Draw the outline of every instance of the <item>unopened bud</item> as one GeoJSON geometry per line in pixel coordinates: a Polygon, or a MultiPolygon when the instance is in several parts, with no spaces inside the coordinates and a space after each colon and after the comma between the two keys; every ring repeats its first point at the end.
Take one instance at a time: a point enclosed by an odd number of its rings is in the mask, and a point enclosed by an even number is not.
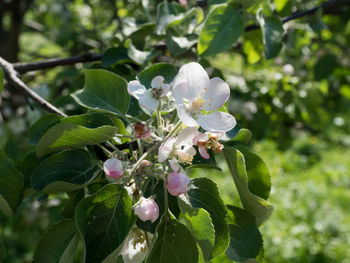
{"type": "Polygon", "coordinates": [[[151,135],[152,129],[149,128],[144,124],[140,122],[141,123],[135,123],[134,126],[134,134],[136,138],[141,138],[145,139],[149,137],[151,135]]]}
{"type": "Polygon", "coordinates": [[[149,220],[153,223],[154,222],[158,219],[159,215],[159,208],[157,204],[153,199],[154,198],[145,198],[141,197],[140,201],[136,205],[134,210],[134,214],[136,215],[144,222],[148,220],[149,220]]]}
{"type": "Polygon", "coordinates": [[[104,166],[103,166],[105,174],[113,178],[120,178],[123,174],[123,170],[122,163],[119,159],[115,158],[110,158],[104,162],[104,166]]]}
{"type": "Polygon", "coordinates": [[[176,173],[178,172],[173,172],[171,173],[170,173],[167,179],[167,183],[166,186],[170,194],[174,195],[175,196],[179,196],[179,195],[187,193],[188,189],[189,191],[188,184],[190,183],[190,179],[184,172],[176,173]]]}

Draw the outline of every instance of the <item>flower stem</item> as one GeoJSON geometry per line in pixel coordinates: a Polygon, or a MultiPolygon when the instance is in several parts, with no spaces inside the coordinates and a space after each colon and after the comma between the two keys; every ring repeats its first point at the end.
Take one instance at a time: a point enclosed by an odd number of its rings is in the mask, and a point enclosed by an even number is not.
{"type": "Polygon", "coordinates": [[[179,121],[178,122],[175,126],[169,133],[166,138],[168,138],[175,134],[177,130],[181,127],[182,123],[183,122],[179,121]]]}

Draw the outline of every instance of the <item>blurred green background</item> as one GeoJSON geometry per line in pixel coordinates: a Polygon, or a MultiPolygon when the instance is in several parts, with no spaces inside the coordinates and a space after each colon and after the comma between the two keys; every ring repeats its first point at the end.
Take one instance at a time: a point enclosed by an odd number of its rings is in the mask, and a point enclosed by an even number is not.
{"type": "MultiPolygon", "coordinates": [[[[275,209],[271,217],[261,228],[264,238],[265,256],[266,262],[336,262],[345,263],[350,262],[350,122],[350,7],[344,7],[335,14],[316,15],[292,21],[284,26],[286,31],[283,50],[277,58],[266,61],[256,44],[256,39],[260,38],[260,31],[253,31],[245,34],[244,39],[228,52],[200,61],[212,76],[222,76],[231,86],[231,97],[227,107],[236,118],[239,126],[250,129],[255,136],[249,147],[263,158],[269,168],[272,181],[272,190],[270,200],[275,209]]],[[[26,62],[85,53],[91,51],[101,53],[111,46],[117,46],[121,37],[127,35],[129,26],[144,15],[140,8],[140,1],[90,0],[0,0],[0,55],[12,62],[26,62]]],[[[12,220],[0,214],[0,238],[6,246],[6,263],[31,262],[34,249],[43,231],[63,218],[62,212],[67,196],[61,195],[49,197],[41,193],[29,194],[12,220]]],[[[7,87],[1,94],[0,111],[0,149],[13,159],[19,161],[33,148],[28,141],[29,126],[45,113],[33,104],[32,109],[24,97],[7,87]]],[[[27,73],[22,79],[42,96],[62,108],[70,115],[82,112],[68,95],[83,86],[83,68],[101,67],[101,62],[96,62],[27,73]]],[[[235,185],[220,155],[218,160],[223,172],[196,170],[191,172],[191,176],[208,176],[219,184],[226,203],[239,205],[235,185]]],[[[285,0],[275,1],[276,11],[282,16],[290,15],[292,11],[310,8],[322,1],[285,0]]],[[[123,65],[111,65],[107,68],[132,80],[136,69],[123,65]]],[[[191,59],[187,56],[175,58],[174,63],[180,64],[191,59]]],[[[225,258],[212,261],[224,263],[225,258]]],[[[0,255],[5,250],[0,246],[0,255]]]]}

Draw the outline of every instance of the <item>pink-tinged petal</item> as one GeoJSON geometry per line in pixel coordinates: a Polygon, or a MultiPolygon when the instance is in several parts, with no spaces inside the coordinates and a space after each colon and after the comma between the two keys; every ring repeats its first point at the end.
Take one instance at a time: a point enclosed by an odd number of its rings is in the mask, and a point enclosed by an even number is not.
{"type": "Polygon", "coordinates": [[[178,116],[179,118],[186,126],[190,127],[194,127],[199,126],[199,123],[192,117],[190,113],[186,111],[185,106],[186,105],[181,104],[180,105],[176,105],[178,116]]]}
{"type": "Polygon", "coordinates": [[[173,150],[176,139],[174,138],[169,138],[160,145],[158,152],[158,161],[161,162],[162,162],[168,159],[170,155],[173,150]]]}
{"type": "Polygon", "coordinates": [[[205,130],[209,132],[223,132],[231,130],[236,124],[236,120],[233,116],[229,114],[224,112],[217,111],[206,115],[200,116],[198,120],[199,123],[201,127],[205,130]]]}
{"type": "Polygon", "coordinates": [[[193,140],[193,145],[197,145],[199,141],[200,142],[207,142],[209,139],[209,133],[205,132],[207,133],[199,133],[193,140]]]}
{"type": "Polygon", "coordinates": [[[187,83],[187,87],[189,91],[190,92],[186,92],[191,96],[189,98],[193,99],[198,95],[202,94],[205,90],[205,88],[209,88],[209,78],[207,73],[201,65],[195,62],[191,62],[191,63],[186,64],[181,67],[177,76],[175,79],[173,87],[177,87],[179,84],[183,83],[187,83]]]}
{"type": "Polygon", "coordinates": [[[139,100],[142,95],[143,95],[146,90],[146,89],[139,81],[133,80],[135,81],[130,81],[128,84],[128,88],[127,86],[128,92],[129,94],[138,100],[139,100]]]}
{"type": "Polygon", "coordinates": [[[221,107],[228,99],[230,95],[230,89],[227,83],[222,80],[219,78],[214,78],[209,80],[209,87],[207,91],[205,93],[203,97],[205,101],[204,105],[200,108],[208,111],[215,110],[221,107]]]}
{"type": "Polygon", "coordinates": [[[171,168],[174,172],[179,172],[181,170],[181,166],[179,165],[177,160],[174,158],[170,160],[169,159],[169,163],[171,168]]]}
{"type": "Polygon", "coordinates": [[[105,161],[103,166],[105,174],[113,178],[120,178],[123,174],[123,170],[122,163],[119,159],[115,158],[111,158],[105,161]]]}
{"type": "Polygon", "coordinates": [[[192,146],[193,144],[193,138],[199,134],[199,131],[194,127],[188,127],[182,130],[181,130],[176,139],[176,145],[180,147],[183,146],[192,146]]]}
{"type": "Polygon", "coordinates": [[[211,158],[210,157],[210,156],[206,148],[202,147],[199,147],[198,149],[200,154],[202,158],[207,159],[211,158]]]}
{"type": "Polygon", "coordinates": [[[185,172],[179,173],[173,172],[168,175],[167,182],[166,186],[170,194],[174,195],[175,196],[179,196],[179,195],[187,193],[188,189],[189,191],[188,184],[190,183],[190,179],[189,178],[186,174],[185,172]]]}
{"type": "Polygon", "coordinates": [[[147,89],[140,97],[139,102],[140,106],[141,106],[151,113],[155,112],[157,110],[158,104],[159,103],[157,99],[155,99],[152,93],[152,91],[151,89],[147,89]]]}
{"type": "Polygon", "coordinates": [[[159,75],[155,77],[154,77],[151,82],[151,87],[154,88],[161,88],[161,87],[164,82],[164,77],[159,75]]]}
{"type": "Polygon", "coordinates": [[[134,214],[138,216],[140,219],[141,220],[145,222],[145,221],[150,220],[152,223],[156,221],[159,216],[159,208],[156,202],[151,198],[149,198],[145,199],[141,197],[141,199],[139,203],[136,206],[134,210],[134,214]]]}

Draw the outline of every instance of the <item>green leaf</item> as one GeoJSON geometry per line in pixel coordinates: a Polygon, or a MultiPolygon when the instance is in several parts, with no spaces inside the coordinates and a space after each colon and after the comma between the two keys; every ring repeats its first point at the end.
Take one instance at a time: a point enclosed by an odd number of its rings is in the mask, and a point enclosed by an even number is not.
{"type": "Polygon", "coordinates": [[[32,125],[29,131],[30,141],[30,143],[35,145],[39,142],[40,138],[44,135],[47,130],[56,124],[60,122],[59,121],[62,117],[56,114],[48,114],[43,116],[32,125]]]}
{"type": "Polygon", "coordinates": [[[197,25],[201,23],[204,17],[204,15],[203,10],[199,7],[193,7],[185,13],[182,13],[175,17],[171,22],[167,24],[166,28],[169,30],[170,29],[174,29],[171,31],[177,35],[181,36],[193,33],[197,25]]]}
{"type": "Polygon", "coordinates": [[[282,43],[282,39],[284,31],[283,28],[282,23],[279,17],[274,15],[269,16],[265,17],[262,10],[260,9],[257,13],[257,19],[260,25],[262,32],[264,47],[265,58],[270,59],[278,55],[281,50],[283,45],[282,43]]]}
{"type": "Polygon", "coordinates": [[[16,168],[22,173],[24,180],[24,184],[25,188],[30,188],[31,186],[31,175],[35,168],[40,164],[41,160],[41,159],[38,158],[35,151],[33,151],[27,155],[26,156],[24,159],[16,163],[16,168]]]}
{"type": "Polygon", "coordinates": [[[249,212],[255,216],[257,225],[260,225],[271,215],[273,208],[271,204],[265,200],[251,192],[248,185],[248,177],[246,171],[245,161],[242,153],[235,149],[229,147],[225,147],[223,151],[226,160],[230,171],[239,194],[242,203],[245,209],[249,212]]]}
{"type": "Polygon", "coordinates": [[[334,71],[337,68],[338,64],[338,60],[337,56],[330,54],[326,54],[322,56],[321,56],[315,64],[313,69],[314,71],[314,76],[316,80],[318,80],[327,79],[334,71]]]}
{"type": "Polygon", "coordinates": [[[87,114],[68,117],[61,119],[59,123],[48,129],[42,137],[40,138],[37,149],[37,154],[39,157],[65,149],[76,148],[86,145],[92,145],[101,143],[106,141],[113,137],[117,132],[118,128],[114,126],[108,126],[104,124],[115,125],[108,117],[98,113],[94,113],[92,114],[87,114]]]}
{"type": "Polygon", "coordinates": [[[215,239],[215,233],[213,224],[209,213],[205,210],[201,208],[192,208],[186,201],[188,200],[183,200],[179,199],[179,205],[182,212],[180,215],[180,221],[184,223],[191,231],[196,240],[201,248],[205,260],[210,260],[212,251],[214,247],[215,239]]]}
{"type": "Polygon", "coordinates": [[[237,126],[234,127],[234,128],[224,134],[226,135],[220,139],[222,139],[224,144],[226,145],[230,145],[243,144],[247,145],[250,141],[252,137],[252,134],[250,130],[244,128],[240,128],[237,126]]]}
{"type": "Polygon", "coordinates": [[[212,9],[208,15],[201,32],[199,37],[198,48],[198,55],[203,56],[213,55],[224,51],[230,48],[238,39],[242,34],[244,30],[244,23],[242,15],[242,10],[231,5],[225,4],[221,4],[216,6],[212,9]]]}
{"type": "Polygon", "coordinates": [[[180,37],[177,37],[170,33],[168,33],[167,35],[166,44],[167,42],[167,47],[172,56],[176,56],[180,55],[184,53],[192,47],[197,41],[197,35],[192,35],[180,37]]]}
{"type": "Polygon", "coordinates": [[[228,205],[228,220],[230,232],[230,243],[229,247],[226,252],[226,254],[230,259],[235,261],[242,262],[247,260],[256,258],[258,255],[263,244],[262,237],[256,225],[254,216],[250,214],[244,210],[240,208],[228,205]]]}
{"type": "Polygon", "coordinates": [[[152,242],[149,253],[144,262],[147,263],[198,263],[198,250],[194,239],[190,231],[182,224],[175,220],[172,220],[166,216],[164,216],[161,222],[158,226],[156,235],[153,237],[155,241],[152,242]]]}
{"type": "Polygon", "coordinates": [[[159,4],[158,3],[157,10],[156,29],[155,31],[157,35],[164,35],[166,31],[166,28],[167,24],[174,20],[176,18],[175,13],[175,11],[171,3],[169,3],[165,0],[165,1],[159,4]]]}
{"type": "Polygon", "coordinates": [[[73,263],[78,244],[79,238],[75,224],[74,218],[69,220],[65,220],[53,226],[46,231],[41,238],[35,252],[34,256],[33,263],[73,263]]]}
{"type": "Polygon", "coordinates": [[[211,158],[207,159],[202,158],[198,152],[198,150],[196,155],[195,155],[191,165],[185,168],[187,169],[196,168],[215,169],[221,171],[221,168],[217,166],[214,153],[212,152],[214,151],[209,150],[208,152],[210,157],[211,158]]]}
{"type": "Polygon", "coordinates": [[[115,253],[121,250],[123,243],[135,221],[132,208],[132,201],[127,192],[121,185],[109,184],[105,186],[95,194],[87,197],[80,201],[76,209],[76,223],[79,231],[84,241],[84,258],[87,263],[99,263],[108,257],[111,253],[115,253]]]}
{"type": "Polygon", "coordinates": [[[111,72],[105,70],[99,69],[93,69],[85,71],[85,84],[84,89],[78,91],[73,94],[72,95],[76,102],[82,106],[93,110],[105,112],[113,114],[121,117],[127,112],[129,105],[130,100],[130,96],[127,91],[127,81],[121,77],[111,72]]]}
{"type": "Polygon", "coordinates": [[[247,57],[248,62],[252,64],[256,63],[257,62],[261,59],[262,54],[264,50],[264,46],[262,40],[262,35],[260,30],[254,30],[256,31],[252,31],[246,32],[244,33],[243,50],[247,57]]]}
{"type": "Polygon", "coordinates": [[[268,169],[264,161],[257,155],[248,150],[248,148],[244,146],[237,146],[236,148],[243,154],[245,162],[248,178],[248,185],[251,192],[256,195],[266,200],[268,199],[270,193],[271,187],[271,177],[268,169]]]}
{"type": "Polygon", "coordinates": [[[0,152],[0,209],[4,214],[11,217],[21,202],[23,194],[24,186],[23,177],[20,171],[17,170],[12,162],[4,153],[0,152]]]}
{"type": "Polygon", "coordinates": [[[323,11],[323,10],[324,9],[320,8],[310,17],[310,21],[309,24],[313,31],[318,32],[319,32],[324,29],[327,29],[327,27],[324,23],[322,19],[323,11]]]}
{"type": "Polygon", "coordinates": [[[276,6],[276,10],[277,12],[281,12],[286,6],[290,0],[274,0],[275,6],[276,6]]]}
{"type": "Polygon", "coordinates": [[[1,93],[3,89],[4,75],[2,68],[0,66],[0,91],[1,93]]]}
{"type": "Polygon", "coordinates": [[[32,173],[32,185],[35,190],[38,191],[42,190],[47,193],[54,193],[64,191],[71,191],[82,187],[92,179],[100,169],[95,163],[93,163],[88,153],[82,150],[69,150],[57,153],[49,157],[40,163],[32,173]]]}
{"type": "Polygon", "coordinates": [[[76,206],[80,201],[80,200],[84,198],[84,189],[80,189],[68,192],[67,193],[67,194],[69,198],[66,202],[63,207],[62,214],[65,218],[71,218],[75,216],[75,210],[76,206]]]}
{"type": "Polygon", "coordinates": [[[188,192],[189,204],[194,208],[203,208],[209,213],[213,223],[215,231],[215,242],[211,257],[217,256],[221,254],[227,249],[229,242],[229,233],[228,226],[226,221],[227,211],[226,207],[222,199],[219,191],[217,186],[214,182],[207,178],[196,178],[191,180],[190,190],[188,192]]]}
{"type": "Polygon", "coordinates": [[[147,65],[152,59],[158,55],[158,53],[156,49],[152,49],[151,51],[141,51],[137,49],[136,48],[132,43],[131,39],[127,39],[124,44],[124,45],[127,49],[128,54],[129,58],[137,64],[140,65],[147,65]]]}
{"type": "Polygon", "coordinates": [[[108,49],[103,53],[101,61],[102,61],[102,66],[105,67],[109,67],[115,64],[124,63],[129,62],[130,60],[128,56],[128,53],[126,48],[122,46],[118,46],[120,47],[113,47],[108,49]]]}
{"type": "Polygon", "coordinates": [[[148,89],[151,88],[151,83],[154,77],[160,75],[164,77],[166,83],[171,83],[177,74],[178,73],[178,69],[172,64],[166,63],[158,63],[150,66],[146,68],[138,74],[137,73],[137,78],[141,84],[145,86],[147,90],[148,89]]]}

